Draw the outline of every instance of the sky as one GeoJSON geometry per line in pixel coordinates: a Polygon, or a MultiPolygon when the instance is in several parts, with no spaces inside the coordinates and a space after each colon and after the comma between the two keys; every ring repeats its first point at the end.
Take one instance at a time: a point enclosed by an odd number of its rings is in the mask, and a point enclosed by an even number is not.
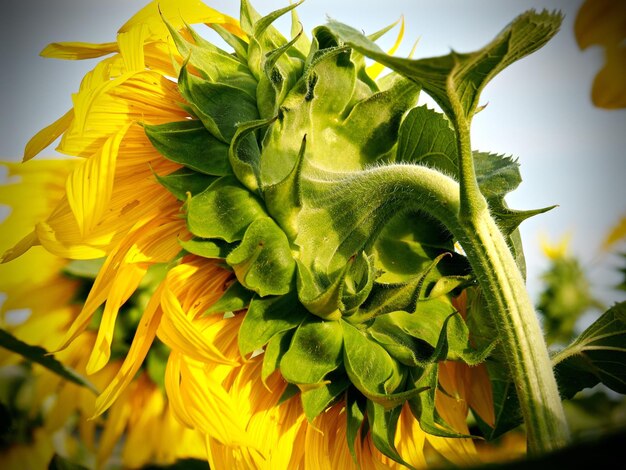
{"type": "MultiPolygon", "coordinates": [[[[488,106],[474,118],[472,130],[473,149],[508,154],[520,159],[523,184],[506,198],[514,209],[531,209],[558,204],[558,208],[524,222],[521,227],[528,267],[528,286],[532,297],[537,298],[541,285],[538,277],[548,264],[540,249],[539,239],[542,233],[553,241],[571,233],[571,252],[580,258],[588,269],[598,296],[607,304],[622,299],[618,292],[606,287],[619,281],[616,256],[602,255],[599,248],[607,232],[626,212],[626,185],[622,182],[626,172],[626,110],[608,111],[593,107],[590,98],[591,84],[603,61],[603,51],[597,47],[581,52],[574,42],[573,23],[582,0],[448,0],[428,1],[414,0],[356,1],[306,0],[298,9],[305,31],[325,22],[329,16],[370,34],[404,16],[406,23],[405,40],[396,55],[407,56],[415,41],[419,39],[414,58],[447,54],[451,50],[469,52],[484,46],[517,15],[530,8],[563,11],[565,17],[561,30],[543,49],[513,65],[496,77],[483,92],[481,102],[488,106]]],[[[38,53],[51,41],[114,42],[117,29],[146,3],[142,0],[58,0],[43,2],[39,0],[21,0],[4,7],[0,23],[0,62],[2,66],[0,145],[0,159],[18,161],[29,138],[68,110],[71,105],[71,94],[77,90],[82,76],[96,64],[94,60],[74,62],[40,58],[38,53]]],[[[289,0],[258,0],[252,3],[262,14],[286,6],[289,0]]],[[[208,5],[238,18],[238,1],[205,1],[208,5]]],[[[383,48],[391,47],[395,32],[379,42],[383,48]]],[[[286,34],[289,30],[288,21],[280,21],[277,26],[286,34]]],[[[42,154],[54,156],[54,144],[42,154]]],[[[433,104],[425,96],[422,103],[433,104]]]]}

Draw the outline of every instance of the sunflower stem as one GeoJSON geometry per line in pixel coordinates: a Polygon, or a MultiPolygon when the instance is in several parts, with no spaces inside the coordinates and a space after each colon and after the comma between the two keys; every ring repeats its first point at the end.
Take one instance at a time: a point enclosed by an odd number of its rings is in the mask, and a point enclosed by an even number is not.
{"type": "Polygon", "coordinates": [[[487,210],[475,215],[471,222],[463,221],[459,240],[477,277],[488,304],[488,308],[497,329],[516,390],[527,432],[528,450],[530,454],[540,454],[563,447],[569,439],[569,432],[547,348],[539,322],[528,294],[521,274],[502,234],[490,214],[487,210]]]}
{"type": "Polygon", "coordinates": [[[503,235],[489,211],[487,202],[480,190],[476,178],[470,139],[470,117],[466,116],[459,102],[452,100],[459,158],[460,200],[458,217],[459,233],[455,233],[465,251],[487,301],[489,311],[497,329],[516,390],[527,431],[528,450],[530,454],[544,453],[563,447],[569,439],[569,431],[544,337],[531,300],[526,289],[524,280],[503,235]]]}

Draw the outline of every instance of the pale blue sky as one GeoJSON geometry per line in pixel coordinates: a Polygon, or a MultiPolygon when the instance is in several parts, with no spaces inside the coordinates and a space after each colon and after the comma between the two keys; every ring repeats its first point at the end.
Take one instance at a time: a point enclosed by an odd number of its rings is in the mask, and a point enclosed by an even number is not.
{"type": "MultiPolygon", "coordinates": [[[[406,55],[416,39],[420,38],[416,58],[445,54],[452,48],[466,53],[484,45],[518,14],[529,8],[561,9],[565,15],[562,30],[545,48],[509,68],[489,84],[481,98],[489,106],[475,118],[472,134],[474,149],[510,154],[519,158],[524,183],[507,199],[513,208],[526,209],[559,204],[557,209],[525,222],[522,227],[529,272],[529,289],[535,297],[539,286],[537,277],[547,263],[539,251],[539,232],[554,239],[572,231],[572,248],[592,269],[593,280],[599,287],[619,280],[614,270],[616,259],[598,256],[598,248],[607,231],[626,210],[626,190],[622,180],[626,173],[626,110],[606,111],[593,108],[589,96],[592,80],[602,61],[602,50],[578,51],[573,36],[573,22],[581,1],[557,0],[441,0],[428,2],[412,0],[360,1],[307,0],[298,10],[306,31],[326,21],[327,15],[370,33],[394,21],[404,14],[406,21],[405,42],[397,55],[406,55]]],[[[72,62],[43,59],[37,55],[48,42],[59,41],[109,42],[115,40],[116,30],[146,2],[135,0],[84,1],[78,0],[21,0],[4,7],[0,25],[0,58],[3,64],[0,102],[3,111],[0,132],[0,158],[17,160],[30,136],[62,114],[71,106],[70,94],[76,91],[83,74],[94,65],[94,61],[72,62]]],[[[208,5],[238,17],[238,1],[206,1],[208,5]]],[[[258,0],[253,4],[263,13],[287,5],[287,0],[258,0]]],[[[617,292],[599,288],[600,296],[608,303],[621,298],[617,292]]],[[[392,34],[382,46],[392,43],[392,34]]],[[[53,146],[44,154],[54,155],[53,146]]]]}

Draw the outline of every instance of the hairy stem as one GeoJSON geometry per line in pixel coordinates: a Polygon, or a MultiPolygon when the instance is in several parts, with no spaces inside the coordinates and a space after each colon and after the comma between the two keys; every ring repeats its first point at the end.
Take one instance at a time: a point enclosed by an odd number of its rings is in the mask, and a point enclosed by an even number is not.
{"type": "Polygon", "coordinates": [[[563,447],[568,442],[569,432],[547,348],[537,316],[526,289],[524,281],[504,237],[486,207],[478,211],[475,205],[472,216],[461,216],[462,202],[458,183],[437,171],[418,166],[402,165],[376,168],[363,173],[361,177],[372,177],[378,191],[385,194],[387,185],[392,188],[397,202],[401,199],[441,221],[462,245],[488,303],[489,312],[496,325],[515,386],[527,432],[529,453],[534,454],[543,453],[563,447]]]}
{"type": "Polygon", "coordinates": [[[543,453],[563,447],[568,442],[569,432],[546,344],[534,308],[526,290],[524,281],[504,238],[486,209],[482,214],[478,214],[471,223],[463,225],[459,239],[477,276],[502,342],[505,355],[516,389],[527,431],[528,449],[531,454],[543,453]]]}

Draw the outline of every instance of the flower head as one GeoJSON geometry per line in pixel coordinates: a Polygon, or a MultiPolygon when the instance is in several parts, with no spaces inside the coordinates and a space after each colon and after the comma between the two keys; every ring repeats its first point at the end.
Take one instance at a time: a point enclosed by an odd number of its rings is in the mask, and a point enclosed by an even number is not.
{"type": "MultiPolygon", "coordinates": [[[[99,45],[70,43],[49,45],[44,54],[61,58],[84,58],[110,54],[83,79],[72,110],[32,139],[25,152],[28,160],[61,134],[60,151],[78,158],[59,201],[3,259],[10,262],[38,244],[59,257],[77,260],[103,258],[90,289],[57,348],[69,352],[91,332],[93,342],[80,367],[92,377],[115,366],[94,406],[95,416],[109,411],[101,445],[105,456],[124,427],[129,447],[159,419],[165,429],[202,436],[212,468],[365,468],[421,467],[447,462],[464,466],[481,460],[467,421],[470,410],[487,427],[495,425],[491,385],[485,361],[496,343],[470,336],[463,288],[474,284],[465,257],[456,251],[453,236],[421,211],[401,209],[397,187],[369,178],[375,165],[413,162],[421,149],[407,147],[406,134],[423,122],[445,133],[449,123],[434,111],[415,106],[420,88],[395,72],[376,79],[381,67],[367,68],[363,56],[346,46],[330,27],[317,27],[310,39],[300,30],[294,4],[263,17],[243,0],[240,23],[195,1],[151,3],[120,29],[117,42],[99,45]],[[166,346],[167,366],[161,373],[168,403],[149,376],[150,357],[161,343],[166,346]],[[234,51],[228,53],[199,36],[189,23],[208,22],[234,51]],[[276,18],[292,13],[295,33],[287,39],[272,25],[276,18]],[[129,343],[119,359],[114,348],[121,327],[129,343]],[[132,327],[123,327],[134,313],[138,315],[132,327]]],[[[152,451],[142,444],[136,454],[125,453],[130,466],[147,461],[152,451]]],[[[481,154],[476,157],[485,166],[511,163],[500,156],[481,154]]],[[[456,165],[445,159],[437,163],[453,174],[456,165]]]]}

